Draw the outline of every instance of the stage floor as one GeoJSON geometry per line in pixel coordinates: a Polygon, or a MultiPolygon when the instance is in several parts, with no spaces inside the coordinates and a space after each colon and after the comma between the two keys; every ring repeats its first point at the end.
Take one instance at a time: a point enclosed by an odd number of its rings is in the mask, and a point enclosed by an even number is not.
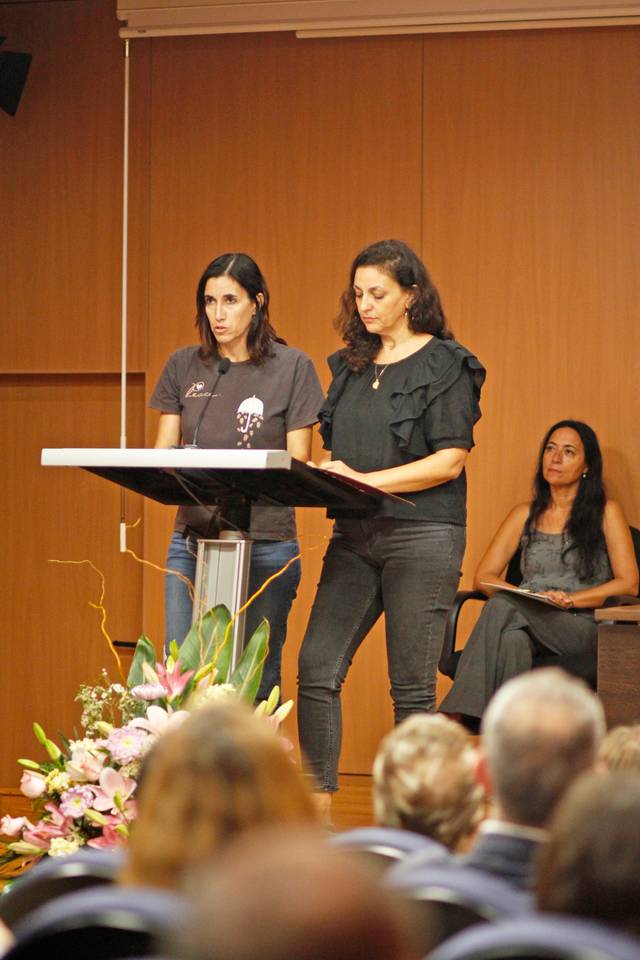
{"type": "Polygon", "coordinates": [[[332,819],[335,829],[340,831],[354,827],[369,826],[373,825],[372,792],[372,777],[367,775],[341,774],[339,778],[340,790],[335,794],[332,805],[332,819]]]}

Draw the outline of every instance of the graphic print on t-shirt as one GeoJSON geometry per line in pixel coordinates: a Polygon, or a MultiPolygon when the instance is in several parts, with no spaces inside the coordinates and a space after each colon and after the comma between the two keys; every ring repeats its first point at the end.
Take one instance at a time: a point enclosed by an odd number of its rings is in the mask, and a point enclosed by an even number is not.
{"type": "Polygon", "coordinates": [[[264,420],[264,403],[254,395],[242,401],[239,406],[236,414],[237,422],[237,429],[241,436],[236,445],[247,449],[251,448],[251,440],[255,431],[260,429],[264,420]]]}
{"type": "Polygon", "coordinates": [[[197,396],[204,396],[204,388],[205,384],[203,380],[194,381],[191,385],[187,390],[185,394],[185,398],[189,398],[197,396]]]}

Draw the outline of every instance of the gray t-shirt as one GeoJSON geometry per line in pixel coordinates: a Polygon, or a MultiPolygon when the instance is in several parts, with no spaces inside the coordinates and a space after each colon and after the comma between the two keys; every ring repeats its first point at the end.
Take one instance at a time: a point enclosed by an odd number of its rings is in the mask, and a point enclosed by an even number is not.
{"type": "MultiPolygon", "coordinates": [[[[286,449],[287,432],[309,426],[317,422],[323,395],[312,361],[302,351],[274,342],[270,354],[260,365],[249,361],[231,364],[228,370],[218,381],[198,431],[198,447],[224,449],[286,449]]],[[[191,443],[196,425],[217,376],[218,359],[206,363],[200,358],[198,346],[189,346],[174,352],[165,365],[151,398],[150,406],[163,412],[180,415],[183,443],[191,443]]],[[[254,540],[287,540],[296,537],[294,509],[256,505],[252,508],[250,534],[254,540]]],[[[179,508],[175,529],[182,532],[186,526],[203,535],[215,536],[211,510],[196,505],[179,508]]]]}

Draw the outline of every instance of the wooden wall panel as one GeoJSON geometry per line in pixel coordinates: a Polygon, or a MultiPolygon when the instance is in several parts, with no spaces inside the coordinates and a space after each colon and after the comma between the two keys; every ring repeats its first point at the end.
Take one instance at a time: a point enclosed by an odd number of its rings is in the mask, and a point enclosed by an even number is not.
{"type": "Polygon", "coordinates": [[[568,416],[589,421],[601,437],[610,492],[621,500],[631,521],[640,521],[640,451],[635,439],[640,348],[637,317],[640,282],[636,265],[640,236],[640,195],[637,172],[640,138],[636,107],[640,88],[640,30],[633,28],[474,35],[425,39],[424,202],[424,251],[441,289],[457,337],[477,352],[489,369],[481,421],[470,465],[469,542],[464,568],[467,583],[488,540],[511,505],[528,498],[538,445],[547,425],[568,416]]]}
{"type": "MultiPolygon", "coordinates": [[[[0,377],[0,449],[9,452],[0,475],[4,549],[0,552],[1,612],[3,628],[3,668],[0,674],[0,698],[4,727],[12,732],[0,742],[0,784],[13,787],[20,779],[15,757],[37,755],[38,748],[30,727],[35,719],[53,734],[61,731],[71,736],[79,714],[73,699],[79,684],[96,680],[103,665],[112,672],[113,662],[99,628],[99,614],[88,605],[99,598],[100,577],[88,567],[60,565],[48,561],[89,559],[105,575],[107,624],[112,639],[136,639],[141,631],[140,613],[141,569],[131,558],[118,552],[119,488],[80,470],[40,467],[40,449],[45,446],[110,446],[119,422],[119,379],[115,376],[8,376],[0,377]]],[[[144,383],[140,376],[130,384],[130,432],[139,445],[143,440],[144,383]]],[[[131,523],[141,513],[141,498],[127,494],[127,513],[131,523]]],[[[142,553],[142,530],[130,531],[130,547],[142,553]]]]}
{"type": "MultiPolygon", "coordinates": [[[[420,248],[440,288],[457,337],[477,352],[489,369],[484,411],[470,465],[469,546],[464,568],[467,581],[485,543],[510,503],[527,496],[537,440],[550,420],[569,414],[592,421],[603,439],[610,488],[636,523],[640,522],[634,385],[638,377],[637,256],[640,225],[636,164],[638,154],[639,30],[631,29],[298,41],[291,35],[229,36],[132,41],[131,322],[129,366],[147,373],[132,385],[129,444],[152,442],[156,420],[143,409],[166,355],[193,339],[194,288],[203,265],[223,249],[244,248],[256,256],[270,281],[276,326],[290,342],[310,352],[326,385],[325,356],[338,345],[331,323],[352,256],[365,242],[396,234],[420,248]]],[[[7,509],[3,612],[15,667],[3,671],[2,701],[16,738],[0,759],[0,784],[16,783],[15,754],[32,752],[30,724],[35,715],[51,728],[67,728],[73,717],[72,692],[106,660],[89,601],[96,587],[87,571],[46,565],[43,557],[89,557],[108,575],[108,610],[115,635],[134,636],[142,626],[159,644],[162,634],[162,575],[117,554],[118,491],[95,478],[63,471],[48,476],[36,466],[40,446],[118,444],[122,53],[111,0],[0,4],[0,32],[17,48],[34,52],[33,68],[16,118],[0,114],[0,182],[4,215],[0,263],[1,379],[3,448],[14,458],[3,479],[7,509]],[[110,371],[114,376],[29,376],[37,373],[110,371]]],[[[367,772],[380,735],[391,723],[381,628],[366,641],[347,684],[344,770],[367,772]]],[[[305,573],[285,656],[286,693],[295,694],[295,663],[330,526],[318,511],[300,515],[305,573]]],[[[145,504],[144,530],[131,541],[150,560],[162,564],[173,511],[145,504]]],[[[132,499],[128,520],[142,508],[132,499]]]]}
{"type": "MultiPolygon", "coordinates": [[[[326,355],[339,345],[331,324],[353,255],[369,241],[397,233],[415,244],[420,240],[421,39],[407,38],[300,42],[287,34],[152,41],[151,239],[149,372],[151,385],[170,351],[193,340],[194,292],[200,272],[210,259],[225,250],[241,248],[253,254],[264,270],[272,291],[274,323],[289,342],[308,351],[327,384],[326,355]]],[[[391,723],[384,659],[371,646],[381,647],[379,629],[358,657],[346,692],[347,742],[344,755],[345,770],[369,769],[371,745],[391,723]]],[[[300,531],[304,557],[304,582],[290,621],[285,670],[285,694],[295,695],[295,665],[330,526],[317,514],[301,517],[300,531]]],[[[168,525],[153,506],[147,510],[147,555],[162,563],[168,525]]],[[[161,629],[158,576],[150,571],[146,583],[145,621],[155,633],[161,629]]]]}
{"type": "MultiPolygon", "coordinates": [[[[3,250],[0,259],[0,311],[4,333],[0,343],[0,371],[107,371],[119,368],[122,188],[123,44],[118,38],[114,4],[109,0],[61,3],[5,4],[0,7],[0,33],[8,38],[4,48],[33,53],[33,61],[16,117],[0,112],[0,191],[3,219],[3,250]]],[[[140,324],[130,338],[129,368],[143,369],[146,326],[140,324]]],[[[138,269],[131,278],[130,306],[133,320],[141,320],[146,286],[138,269]]],[[[144,122],[135,112],[132,118],[144,130],[144,122]]]]}

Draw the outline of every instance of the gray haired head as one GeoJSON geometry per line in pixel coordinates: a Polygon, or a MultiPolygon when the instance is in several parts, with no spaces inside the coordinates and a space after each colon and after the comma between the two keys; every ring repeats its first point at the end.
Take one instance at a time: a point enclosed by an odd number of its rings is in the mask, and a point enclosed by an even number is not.
{"type": "Polygon", "coordinates": [[[559,668],[546,668],[533,671],[514,678],[502,686],[492,699],[484,715],[481,728],[485,757],[494,792],[503,815],[512,822],[535,826],[544,826],[557,803],[569,785],[579,774],[593,766],[598,748],[606,729],[604,712],[600,701],[584,682],[567,674],[559,668]]]}

